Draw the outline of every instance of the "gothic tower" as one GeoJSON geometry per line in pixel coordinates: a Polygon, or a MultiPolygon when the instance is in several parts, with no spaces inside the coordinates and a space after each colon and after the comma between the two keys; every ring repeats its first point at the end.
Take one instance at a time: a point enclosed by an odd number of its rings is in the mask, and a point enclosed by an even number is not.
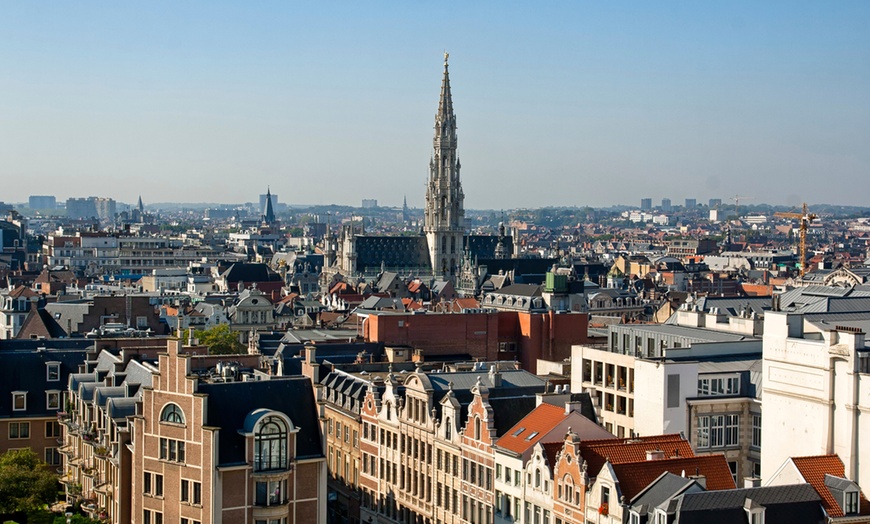
{"type": "Polygon", "coordinates": [[[444,70],[439,104],[435,119],[434,150],[430,163],[424,214],[424,230],[427,240],[433,273],[452,279],[456,275],[460,259],[465,231],[464,224],[464,197],[460,180],[460,163],[456,153],[457,146],[456,119],[453,109],[448,68],[448,56],[445,52],[444,70]]]}

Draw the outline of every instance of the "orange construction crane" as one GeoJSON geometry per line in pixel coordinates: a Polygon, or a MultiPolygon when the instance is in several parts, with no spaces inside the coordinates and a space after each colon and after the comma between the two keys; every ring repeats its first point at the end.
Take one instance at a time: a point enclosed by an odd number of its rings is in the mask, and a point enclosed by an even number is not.
{"type": "Polygon", "coordinates": [[[807,271],[807,248],[806,241],[808,225],[819,216],[809,213],[807,204],[803,203],[802,213],[782,212],[776,212],[774,216],[785,218],[800,219],[800,248],[801,270],[801,276],[805,275],[807,271]]]}

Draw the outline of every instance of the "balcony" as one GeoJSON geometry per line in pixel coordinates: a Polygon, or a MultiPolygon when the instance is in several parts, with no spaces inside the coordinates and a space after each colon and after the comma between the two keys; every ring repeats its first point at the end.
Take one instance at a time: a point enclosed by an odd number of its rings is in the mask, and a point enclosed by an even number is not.
{"type": "Polygon", "coordinates": [[[100,445],[96,445],[94,451],[95,456],[101,459],[106,459],[111,457],[111,449],[106,446],[100,445]]]}

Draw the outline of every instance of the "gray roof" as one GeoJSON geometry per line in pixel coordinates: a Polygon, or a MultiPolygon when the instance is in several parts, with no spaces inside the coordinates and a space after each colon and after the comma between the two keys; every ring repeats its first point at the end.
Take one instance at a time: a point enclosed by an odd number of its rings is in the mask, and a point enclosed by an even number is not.
{"type": "Polygon", "coordinates": [[[804,483],[792,485],[774,486],[728,490],[707,491],[699,493],[688,493],[682,496],[681,511],[720,510],[738,508],[742,509],[747,498],[758,504],[765,506],[780,504],[792,504],[804,502],[817,502],[821,505],[821,499],[811,484],[804,483]]]}
{"type": "Polygon", "coordinates": [[[636,508],[645,506],[652,507],[658,506],[665,501],[683,492],[693,484],[701,488],[695,480],[670,473],[666,471],[659,478],[654,481],[631,501],[631,505],[636,508]]]}
{"type": "Polygon", "coordinates": [[[701,328],[683,326],[672,324],[621,324],[610,327],[615,328],[629,328],[634,331],[653,333],[684,337],[700,343],[709,342],[734,342],[760,340],[760,338],[723,331],[719,331],[701,328]]]}

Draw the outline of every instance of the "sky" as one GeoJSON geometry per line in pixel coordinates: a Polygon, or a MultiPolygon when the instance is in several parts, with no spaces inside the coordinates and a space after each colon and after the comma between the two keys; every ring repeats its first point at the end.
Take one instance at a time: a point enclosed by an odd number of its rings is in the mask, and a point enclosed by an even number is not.
{"type": "Polygon", "coordinates": [[[513,2],[509,1],[281,2],[25,2],[0,0],[0,201],[23,202],[30,195],[105,196],[133,204],[140,194],[145,202],[253,202],[269,187],[285,204],[359,204],[362,198],[376,198],[380,205],[422,207],[445,51],[449,52],[466,209],[638,204],[643,197],[673,200],[743,197],[740,202],[797,205],[801,202],[870,206],[870,1],[513,2]]]}

